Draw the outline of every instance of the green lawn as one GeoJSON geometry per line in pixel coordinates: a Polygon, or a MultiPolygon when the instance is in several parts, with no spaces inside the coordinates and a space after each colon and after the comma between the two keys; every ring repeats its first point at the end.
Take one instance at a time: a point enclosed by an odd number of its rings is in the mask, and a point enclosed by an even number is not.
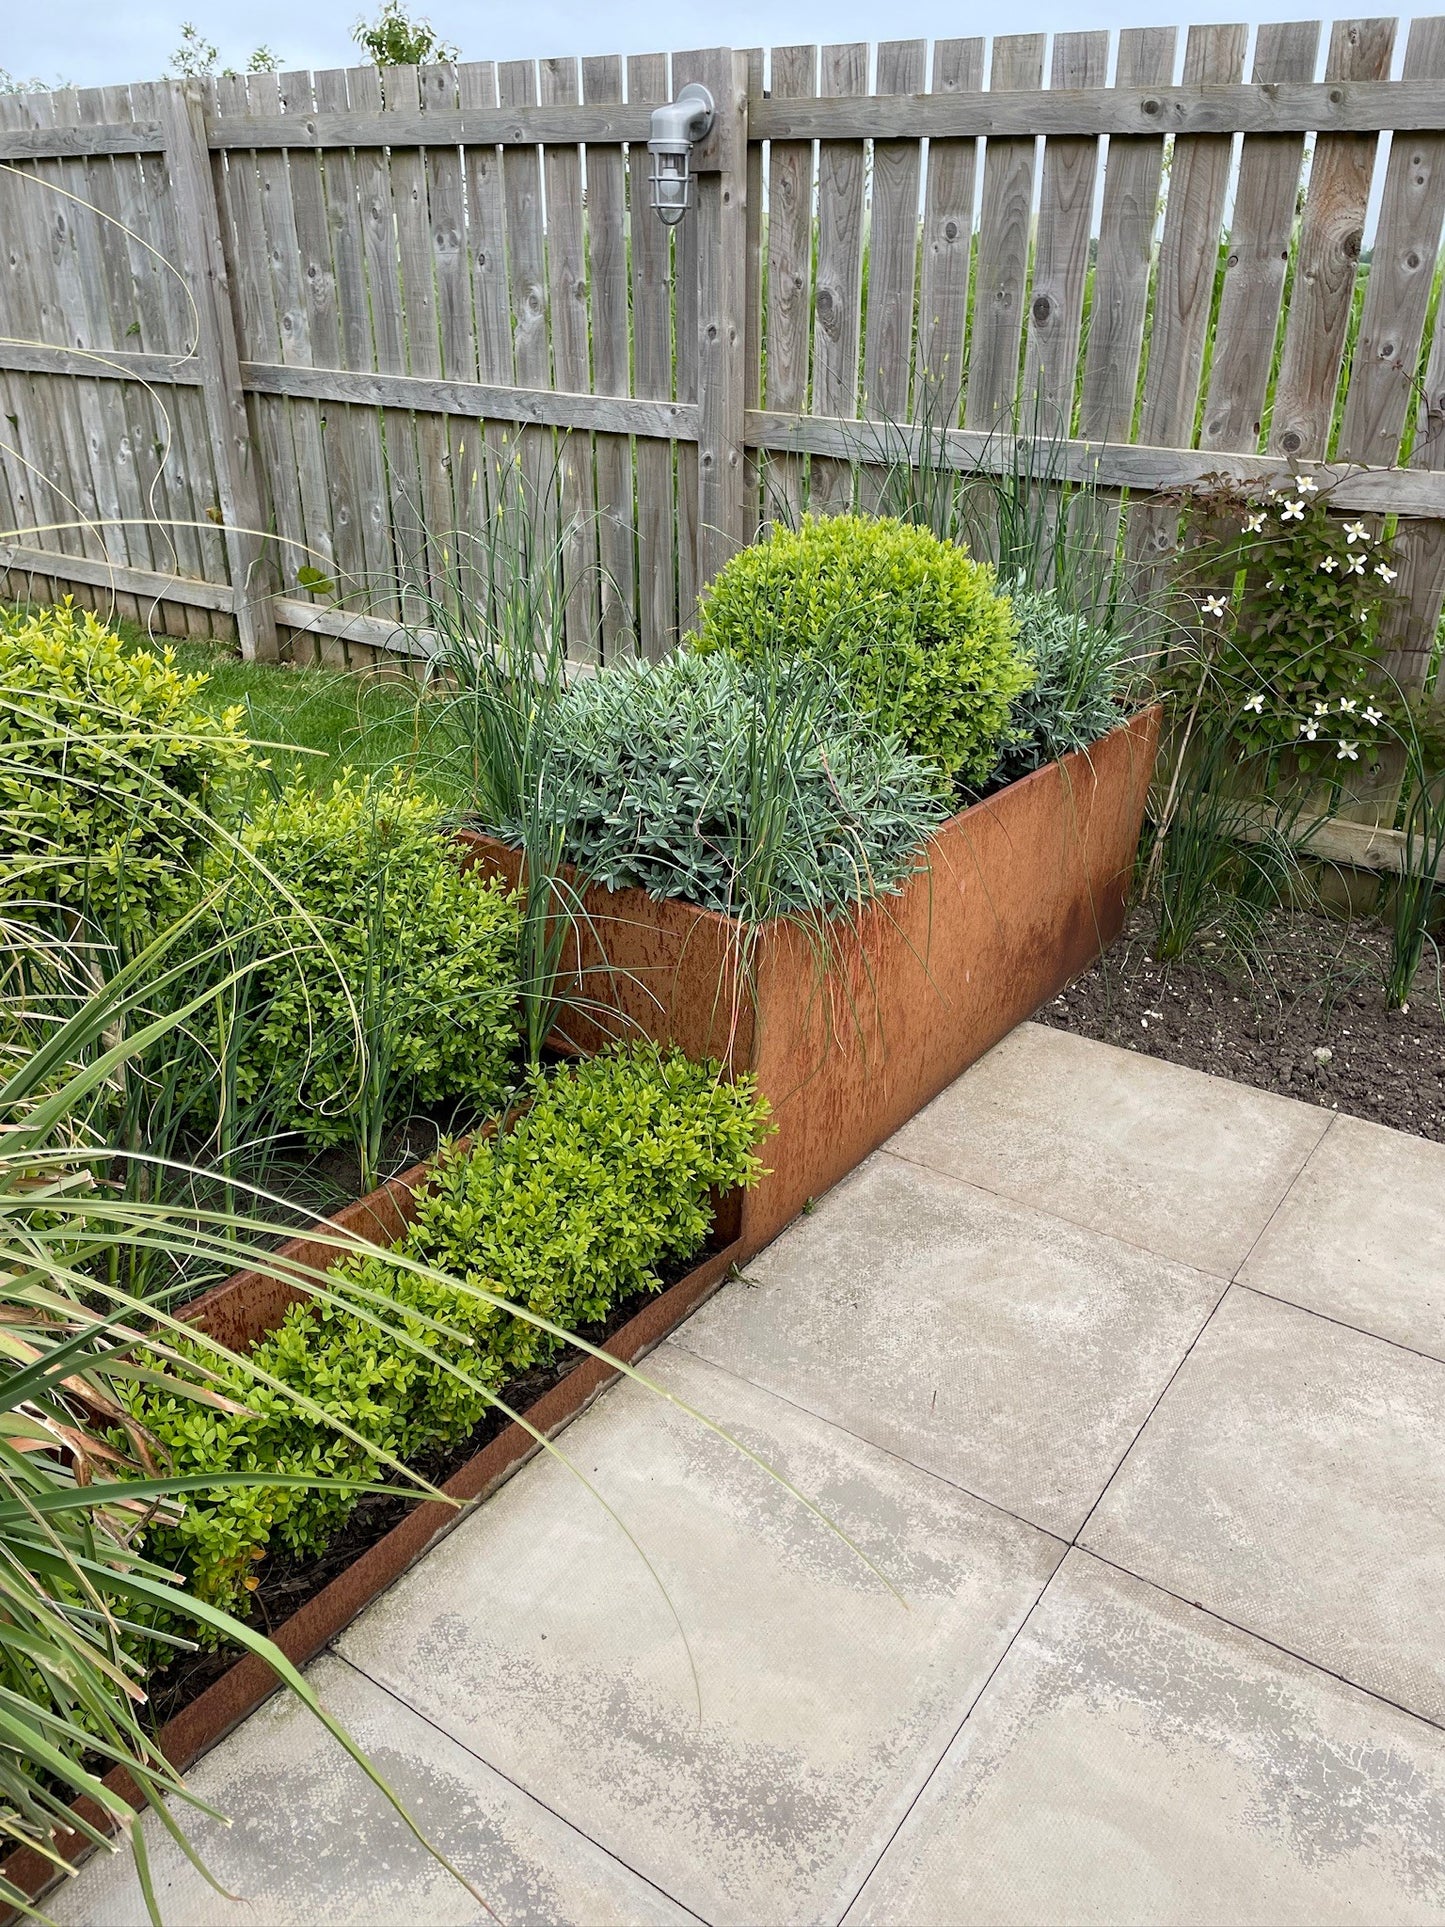
{"type": "Polygon", "coordinates": [[[415,684],[395,676],[368,675],[317,667],[294,667],[244,662],[229,644],[150,637],[138,625],[117,621],[110,624],[130,647],[156,652],[170,647],[179,668],[209,677],[201,701],[217,713],[238,704],[247,712],[243,727],[260,747],[279,780],[302,779],[323,787],[345,766],[365,773],[407,768],[450,804],[463,800],[462,784],[445,769],[445,748],[434,720],[435,707],[415,684]]]}

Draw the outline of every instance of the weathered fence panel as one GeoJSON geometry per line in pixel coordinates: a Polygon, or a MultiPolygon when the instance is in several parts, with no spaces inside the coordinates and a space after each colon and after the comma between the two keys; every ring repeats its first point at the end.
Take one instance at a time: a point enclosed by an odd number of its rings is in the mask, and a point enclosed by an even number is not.
{"type": "MultiPolygon", "coordinates": [[[[484,596],[488,565],[476,536],[507,477],[523,477],[545,539],[566,552],[566,644],[583,661],[666,652],[691,621],[699,583],[768,520],[877,499],[879,457],[991,466],[1019,419],[1048,428],[1051,466],[1097,487],[1098,531],[1148,569],[1172,552],[1177,516],[1158,496],[1220,470],[1244,477],[1321,464],[1341,508],[1401,519],[1392,669],[1414,689],[1439,670],[1436,633],[1445,592],[1445,330],[1438,321],[1445,208],[1445,20],[1391,21],[1154,29],[809,47],[251,76],[0,98],[0,559],[11,591],[71,588],[184,633],[231,627],[257,653],[308,630],[325,656],[417,647],[433,599],[484,596]],[[692,77],[718,97],[719,128],[699,152],[696,209],[672,232],[647,207],[649,111],[692,77]]],[[[1389,812],[1387,770],[1372,805],[1389,812]]]]}

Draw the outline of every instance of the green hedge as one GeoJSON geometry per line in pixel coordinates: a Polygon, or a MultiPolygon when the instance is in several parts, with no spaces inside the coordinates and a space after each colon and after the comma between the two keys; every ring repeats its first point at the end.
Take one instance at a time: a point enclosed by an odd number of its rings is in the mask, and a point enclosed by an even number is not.
{"type": "Polygon", "coordinates": [[[280,912],[280,927],[259,925],[258,938],[268,957],[249,990],[253,1015],[242,1030],[235,1088],[243,1103],[261,1108],[318,1147],[351,1139],[365,1068],[392,1092],[389,1115],[405,1104],[466,1099],[485,1113],[507,1086],[516,1049],[517,906],[501,884],[461,865],[439,803],[400,780],[359,782],[347,775],[325,797],[298,783],[258,810],[244,837],[263,874],[238,873],[227,915],[237,929],[280,912]],[[287,892],[305,914],[287,911],[287,892]],[[264,878],[273,876],[285,890],[271,891],[264,878]]]}
{"type": "MultiPolygon", "coordinates": [[[[711,1226],[710,1191],[755,1183],[767,1109],[750,1081],[723,1084],[716,1069],[639,1044],[533,1081],[530,1107],[509,1130],[461,1155],[446,1156],[421,1197],[416,1219],[397,1249],[423,1265],[528,1308],[568,1330],[599,1321],[626,1297],[660,1289],[659,1267],[696,1256],[711,1226]]],[[[254,1364],[351,1426],[375,1447],[408,1459],[465,1437],[487,1409],[487,1395],[407,1346],[401,1332],[494,1389],[557,1352],[560,1343],[494,1304],[376,1258],[345,1260],[334,1273],[338,1290],[361,1289],[384,1298],[385,1331],[344,1307],[299,1305],[256,1347],[254,1364]],[[440,1337],[422,1318],[438,1319],[458,1336],[440,1337]]],[[[285,1396],[259,1386],[240,1364],[222,1373],[222,1390],[245,1411],[223,1412],[150,1392],[138,1393],[133,1408],[176,1473],[240,1470],[373,1479],[378,1471],[368,1452],[309,1419],[285,1396]]],[[[230,1606],[242,1599],[253,1564],[273,1545],[300,1556],[319,1554],[355,1506],[351,1494],[257,1487],[224,1491],[193,1502],[180,1522],[152,1531],[151,1553],[176,1564],[200,1596],[230,1606]]]]}
{"type": "Polygon", "coordinates": [[[195,899],[197,873],[208,844],[204,813],[213,810],[249,759],[239,708],[208,714],[199,700],[206,676],[179,672],[171,652],[128,651],[116,633],[68,601],[35,613],[0,613],[0,814],[5,822],[7,854],[0,891],[10,904],[35,899],[83,916],[112,938],[148,935],[195,899]]]}
{"type": "Polygon", "coordinates": [[[696,646],[756,663],[770,653],[811,658],[837,668],[869,711],[936,767],[945,785],[977,785],[987,780],[1010,733],[1010,705],[1033,680],[1033,669],[1017,646],[1010,603],[997,590],[992,570],[925,529],[893,519],[849,516],[806,518],[799,530],[776,529],[769,538],[736,554],[703,595],[696,646]]]}

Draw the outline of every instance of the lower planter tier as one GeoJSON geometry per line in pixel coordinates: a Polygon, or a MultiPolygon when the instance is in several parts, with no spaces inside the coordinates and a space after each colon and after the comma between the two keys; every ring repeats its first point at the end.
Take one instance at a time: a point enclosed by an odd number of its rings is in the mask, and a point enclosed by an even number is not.
{"type": "MultiPolygon", "coordinates": [[[[587,886],[572,959],[587,1013],[570,1012],[561,1026],[567,1041],[589,1052],[611,1037],[642,1034],[757,1076],[778,1128],[763,1151],[771,1173],[742,1201],[741,1256],[749,1257],[978,1058],[1097,957],[1121,929],[1158,742],[1159,711],[1141,713],[1095,744],[1023,778],[948,820],[928,842],[925,865],[903,890],[831,925],[825,939],[784,920],[754,928],[677,900],[655,900],[642,890],[587,886]]],[[[476,862],[516,883],[519,855],[490,837],[463,833],[476,862]]]]}
{"type": "MultiPolygon", "coordinates": [[[[288,1659],[301,1667],[329,1645],[359,1612],[395,1581],[470,1509],[493,1492],[542,1447],[533,1432],[548,1440],[570,1423],[619,1375],[614,1364],[583,1354],[574,1368],[523,1410],[528,1426],[511,1421],[439,1487],[450,1503],[425,1499],[274,1630],[270,1637],[288,1659]]],[[[676,1282],[643,1303],[604,1343],[610,1358],[632,1365],[660,1342],[717,1289],[739,1258],[740,1193],[718,1200],[710,1252],[676,1282]]],[[[161,1728],[157,1743],[167,1759],[182,1772],[277,1690],[277,1678],[261,1658],[245,1654],[161,1728]]],[[[415,1193],[429,1167],[419,1164],[321,1224],[311,1234],[280,1246],[277,1255],[305,1267],[325,1269],[359,1237],[387,1246],[394,1242],[415,1213],[415,1193]],[[352,1235],[342,1242],[327,1233],[328,1225],[352,1235]]],[[[296,1285],[260,1270],[237,1273],[192,1303],[186,1315],[231,1349],[244,1350],[279,1322],[290,1305],[306,1296],[296,1285]]],[[[31,1849],[21,1847],[0,1863],[0,1877],[35,1898],[55,1884],[54,1866],[31,1849]]],[[[57,1851],[76,1864],[92,1850],[84,1835],[71,1834],[57,1839],[57,1851]]],[[[107,1775],[107,1784],[136,1803],[141,1795],[122,1768],[107,1775]]],[[[107,1829],[106,1816],[85,1800],[76,1807],[92,1825],[107,1829]]]]}

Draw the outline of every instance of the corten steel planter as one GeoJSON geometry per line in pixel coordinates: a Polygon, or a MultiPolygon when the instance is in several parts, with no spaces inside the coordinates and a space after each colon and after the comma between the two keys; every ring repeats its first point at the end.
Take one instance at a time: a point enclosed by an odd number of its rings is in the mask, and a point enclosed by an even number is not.
{"type": "MultiPolygon", "coordinates": [[[[826,944],[785,920],[747,931],[738,922],[677,900],[656,900],[640,889],[585,888],[570,964],[586,1007],[563,1018],[565,1038],[588,1052],[612,1036],[644,1035],[756,1075],[779,1128],[763,1149],[771,1172],[742,1202],[741,1255],[751,1255],[1101,952],[1122,926],[1158,738],[1159,711],[1151,708],[1091,746],[1029,775],[951,818],[930,840],[927,865],[903,890],[836,924],[826,944]]],[[[493,838],[467,832],[473,859],[516,883],[521,858],[493,838]]]]}
{"type": "MultiPolygon", "coordinates": [[[[406,1571],[429,1547],[543,1447],[532,1432],[550,1439],[581,1413],[618,1374],[615,1367],[584,1354],[573,1370],[524,1410],[529,1428],[510,1422],[439,1488],[453,1504],[425,1500],[272,1632],[273,1641],[293,1664],[303,1665],[333,1641],[360,1611],[406,1571]]],[[[740,1194],[734,1191],[716,1200],[712,1250],[682,1278],[645,1303],[604,1344],[609,1355],[627,1365],[637,1362],[717,1289],[739,1257],[740,1194]]],[[[162,1728],[157,1741],[166,1758],[182,1772],[279,1688],[277,1679],[263,1660],[247,1653],[162,1728]]],[[[307,1296],[303,1289],[262,1270],[236,1274],[193,1302],[185,1314],[230,1348],[243,1351],[278,1323],[290,1305],[307,1296]]],[[[277,1255],[323,1270],[355,1243],[327,1238],[326,1224],[385,1245],[392,1244],[415,1214],[415,1191],[430,1167],[420,1163],[319,1225],[310,1236],[287,1241],[277,1255]]],[[[0,1863],[0,1876],[35,1899],[55,1884],[55,1867],[32,1849],[21,1847],[0,1863]]],[[[83,1836],[71,1833],[56,1840],[57,1850],[77,1865],[92,1849],[83,1836]]],[[[106,1783],[136,1803],[141,1796],[123,1768],[106,1775],[106,1783]]],[[[108,1831],[107,1817],[91,1801],[76,1806],[93,1825],[108,1831]]],[[[0,1923],[12,1919],[0,1902],[0,1923]]]]}

